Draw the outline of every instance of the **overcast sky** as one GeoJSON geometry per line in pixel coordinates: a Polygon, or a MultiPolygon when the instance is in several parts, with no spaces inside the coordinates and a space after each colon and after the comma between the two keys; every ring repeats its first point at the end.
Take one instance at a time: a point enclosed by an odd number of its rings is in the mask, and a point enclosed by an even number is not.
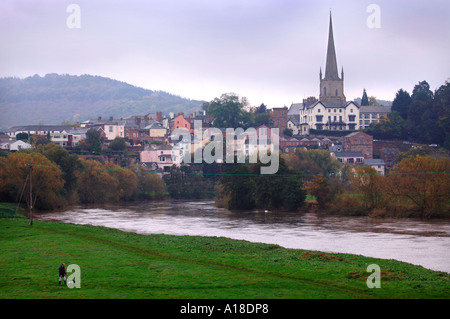
{"type": "Polygon", "coordinates": [[[0,0],[0,77],[13,76],[22,78],[36,74],[43,76],[48,73],[79,75],[88,74],[108,77],[152,90],[162,90],[188,98],[210,101],[223,93],[232,92],[247,97],[251,105],[267,104],[269,108],[289,105],[306,97],[319,95],[319,69],[325,67],[330,9],[333,17],[334,36],[339,72],[343,66],[345,75],[344,88],[347,101],[361,96],[363,89],[380,99],[393,100],[398,89],[403,88],[410,92],[419,81],[427,80],[433,90],[444,84],[450,77],[450,0],[411,1],[345,0],[334,1],[270,0],[131,0],[124,1],[101,0],[0,0]],[[80,28],[68,28],[67,19],[75,12],[66,10],[71,3],[80,7],[80,28]],[[380,10],[378,21],[375,10],[367,12],[369,4],[376,4],[380,10]]]}

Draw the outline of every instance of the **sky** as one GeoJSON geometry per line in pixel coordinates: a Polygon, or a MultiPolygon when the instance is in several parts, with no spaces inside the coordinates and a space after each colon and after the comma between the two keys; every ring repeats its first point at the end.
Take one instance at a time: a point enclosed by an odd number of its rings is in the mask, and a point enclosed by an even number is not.
{"type": "Polygon", "coordinates": [[[330,12],[332,17],[338,68],[344,70],[344,91],[348,101],[362,96],[363,88],[371,96],[384,100],[393,100],[397,91],[402,88],[411,93],[415,84],[426,79],[433,91],[450,79],[450,0],[411,1],[359,0],[149,0],[38,0],[1,0],[0,5],[0,77],[24,77],[52,73],[78,75],[87,74],[107,77],[151,90],[161,90],[191,99],[210,101],[224,93],[234,93],[246,98],[252,107],[264,103],[268,108],[288,106],[310,96],[319,97],[319,69],[324,73],[330,12]]]}

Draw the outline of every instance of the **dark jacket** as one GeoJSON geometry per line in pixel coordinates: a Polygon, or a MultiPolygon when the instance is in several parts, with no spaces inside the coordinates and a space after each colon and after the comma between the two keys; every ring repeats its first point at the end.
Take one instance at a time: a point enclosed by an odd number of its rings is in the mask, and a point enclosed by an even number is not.
{"type": "Polygon", "coordinates": [[[66,274],[65,268],[62,264],[59,268],[59,275],[61,276],[65,276],[66,274]]]}

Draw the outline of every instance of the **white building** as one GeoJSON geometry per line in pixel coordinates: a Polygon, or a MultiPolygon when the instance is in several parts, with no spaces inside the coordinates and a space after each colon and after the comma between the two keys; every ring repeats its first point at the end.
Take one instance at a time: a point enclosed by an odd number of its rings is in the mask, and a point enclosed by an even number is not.
{"type": "Polygon", "coordinates": [[[364,162],[364,164],[370,166],[376,170],[380,175],[385,175],[385,168],[386,164],[385,163],[382,159],[365,159],[364,162]]]}
{"type": "Polygon", "coordinates": [[[391,106],[361,106],[360,109],[359,122],[361,130],[362,129],[368,128],[370,124],[379,122],[381,118],[391,112],[391,106]]]}
{"type": "Polygon", "coordinates": [[[102,117],[98,117],[97,119],[93,119],[85,121],[80,124],[81,127],[94,128],[98,128],[100,127],[103,131],[107,140],[113,140],[117,137],[125,138],[125,130],[126,120],[121,119],[115,120],[112,116],[108,119],[102,119],[102,117]]]}
{"type": "Polygon", "coordinates": [[[22,149],[27,149],[32,148],[32,145],[21,140],[14,141],[10,140],[12,141],[0,142],[0,149],[4,150],[13,151],[18,151],[22,149]]]}

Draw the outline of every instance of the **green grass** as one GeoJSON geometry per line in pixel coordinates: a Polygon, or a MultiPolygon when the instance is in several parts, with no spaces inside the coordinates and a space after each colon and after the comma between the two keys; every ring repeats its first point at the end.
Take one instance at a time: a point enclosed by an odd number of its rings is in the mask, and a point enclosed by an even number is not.
{"type": "Polygon", "coordinates": [[[290,298],[450,298],[450,275],[429,270],[422,267],[396,261],[369,258],[346,254],[329,254],[282,248],[276,245],[261,244],[216,237],[175,236],[165,235],[141,235],[100,227],[36,221],[30,227],[28,219],[4,218],[0,220],[0,298],[190,298],[226,299],[237,298],[290,298]],[[81,269],[81,289],[70,289],[65,285],[58,286],[58,267],[62,263],[79,265],[81,269]],[[369,289],[366,284],[368,264],[378,264],[381,269],[381,289],[369,289]]]}

